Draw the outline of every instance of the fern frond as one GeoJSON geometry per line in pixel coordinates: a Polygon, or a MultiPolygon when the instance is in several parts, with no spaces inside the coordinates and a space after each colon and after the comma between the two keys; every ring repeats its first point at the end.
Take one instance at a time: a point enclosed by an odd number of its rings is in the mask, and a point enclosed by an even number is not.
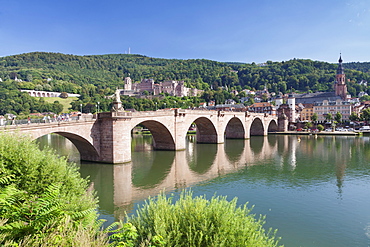
{"type": "Polygon", "coordinates": [[[12,183],[11,182],[14,178],[15,177],[14,174],[11,174],[6,176],[0,177],[0,185],[8,184],[12,183]]]}

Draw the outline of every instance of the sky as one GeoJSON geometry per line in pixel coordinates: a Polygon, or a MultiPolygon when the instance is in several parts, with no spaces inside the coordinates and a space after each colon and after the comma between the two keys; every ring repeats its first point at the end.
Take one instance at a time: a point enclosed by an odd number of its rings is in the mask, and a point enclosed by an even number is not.
{"type": "Polygon", "coordinates": [[[227,0],[106,0],[102,1],[92,0],[0,0],[0,57],[38,51],[80,55],[122,54],[126,53],[137,54],[158,58],[193,59],[207,59],[224,62],[262,63],[268,61],[286,61],[295,58],[336,63],[341,52],[344,62],[370,62],[370,0],[227,0]]]}

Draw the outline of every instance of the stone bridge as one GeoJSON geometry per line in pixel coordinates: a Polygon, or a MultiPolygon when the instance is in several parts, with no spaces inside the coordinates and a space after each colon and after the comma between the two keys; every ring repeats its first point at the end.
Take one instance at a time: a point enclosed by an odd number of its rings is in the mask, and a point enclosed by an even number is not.
{"type": "Polygon", "coordinates": [[[81,120],[74,122],[56,122],[52,123],[11,126],[6,126],[5,131],[12,132],[26,133],[32,136],[30,138],[36,139],[47,134],[54,133],[64,136],[72,142],[80,152],[81,160],[108,163],[123,163],[131,161],[131,138],[132,130],[139,124],[149,129],[153,137],[153,148],[159,150],[184,150],[186,147],[186,135],[189,128],[194,122],[196,126],[196,137],[197,143],[224,143],[225,138],[243,139],[247,139],[252,135],[266,135],[270,132],[285,131],[287,126],[286,120],[280,120],[279,123],[277,117],[262,113],[190,110],[176,109],[174,110],[164,110],[140,112],[128,112],[120,111],[99,113],[97,119],[88,121],[81,120]]]}

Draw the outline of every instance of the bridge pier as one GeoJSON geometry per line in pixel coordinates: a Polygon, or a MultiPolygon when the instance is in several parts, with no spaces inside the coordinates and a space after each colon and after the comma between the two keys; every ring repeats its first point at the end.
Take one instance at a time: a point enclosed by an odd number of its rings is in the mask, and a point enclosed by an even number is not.
{"type": "Polygon", "coordinates": [[[127,119],[123,118],[101,117],[103,118],[99,118],[100,134],[100,154],[98,162],[111,163],[123,163],[131,161],[131,128],[127,123],[127,119]]]}

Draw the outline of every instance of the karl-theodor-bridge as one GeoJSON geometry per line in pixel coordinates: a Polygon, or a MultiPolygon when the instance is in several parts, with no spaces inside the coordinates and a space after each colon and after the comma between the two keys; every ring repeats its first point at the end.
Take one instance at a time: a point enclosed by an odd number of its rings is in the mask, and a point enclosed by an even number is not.
{"type": "Polygon", "coordinates": [[[132,112],[116,111],[99,113],[96,119],[89,121],[63,122],[59,122],[40,124],[18,125],[17,127],[9,127],[4,130],[10,132],[28,133],[32,138],[36,139],[47,134],[54,133],[61,135],[70,140],[76,147],[80,154],[81,160],[109,163],[123,163],[131,160],[131,134],[134,127],[140,124],[150,130],[153,138],[153,148],[159,150],[182,150],[186,148],[186,135],[189,128],[194,122],[196,125],[196,137],[197,143],[224,143],[225,138],[242,139],[247,139],[253,135],[266,135],[270,132],[285,131],[287,126],[286,120],[281,120],[274,116],[261,113],[212,111],[192,110],[177,109],[173,110],[150,111],[140,112],[132,112]]]}

